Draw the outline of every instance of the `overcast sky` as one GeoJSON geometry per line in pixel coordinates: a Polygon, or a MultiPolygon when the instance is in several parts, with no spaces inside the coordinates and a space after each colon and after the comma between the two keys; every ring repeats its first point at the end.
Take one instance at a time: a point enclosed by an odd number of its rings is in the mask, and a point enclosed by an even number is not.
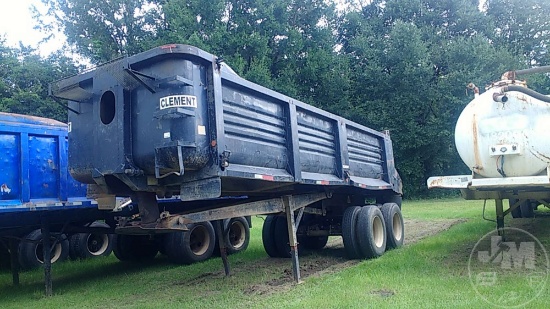
{"type": "MultiPolygon", "coordinates": [[[[35,47],[47,35],[33,29],[35,25],[30,9],[33,4],[40,8],[43,7],[40,0],[9,0],[9,6],[2,2],[3,6],[0,10],[0,35],[5,36],[8,46],[18,46],[20,40],[23,44],[35,47]]],[[[40,52],[43,55],[47,55],[53,51],[60,48],[63,40],[62,35],[58,34],[58,39],[54,41],[42,46],[40,52]]]]}

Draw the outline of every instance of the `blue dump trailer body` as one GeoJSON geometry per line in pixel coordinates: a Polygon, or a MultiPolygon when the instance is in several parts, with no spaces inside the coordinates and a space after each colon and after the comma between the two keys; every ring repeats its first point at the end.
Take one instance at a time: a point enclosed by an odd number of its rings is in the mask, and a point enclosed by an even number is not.
{"type": "Polygon", "coordinates": [[[71,177],[68,171],[67,151],[67,125],[51,119],[16,114],[0,113],[0,144],[2,164],[0,166],[0,231],[11,228],[31,226],[40,226],[41,218],[50,217],[52,223],[65,221],[72,216],[85,217],[91,213],[97,213],[97,202],[86,198],[86,185],[76,181],[71,177]]]}
{"type": "Polygon", "coordinates": [[[112,195],[131,195],[135,192],[154,192],[158,197],[178,195],[185,201],[240,195],[255,196],[269,196],[324,191],[327,187],[336,192],[343,190],[365,196],[377,197],[402,194],[401,182],[394,165],[391,141],[388,134],[379,132],[301,102],[241,78],[215,56],[194,47],[185,45],[166,45],[129,57],[111,62],[85,73],[59,81],[52,86],[51,92],[54,97],[69,100],[70,146],[69,165],[72,176],[79,181],[97,186],[101,196],[112,195]]]}

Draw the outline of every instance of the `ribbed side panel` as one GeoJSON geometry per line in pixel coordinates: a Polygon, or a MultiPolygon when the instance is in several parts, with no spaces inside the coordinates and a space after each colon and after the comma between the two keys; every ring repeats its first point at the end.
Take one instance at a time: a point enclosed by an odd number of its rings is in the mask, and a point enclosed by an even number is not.
{"type": "Polygon", "coordinates": [[[297,109],[298,123],[298,132],[301,167],[302,172],[306,172],[326,174],[336,174],[336,152],[338,147],[335,143],[335,131],[333,122],[325,119],[301,109],[297,109]]]}
{"type": "Polygon", "coordinates": [[[223,88],[223,106],[224,132],[228,149],[231,153],[230,163],[270,168],[284,169],[288,167],[288,159],[286,153],[286,126],[283,107],[277,103],[267,101],[251,93],[229,87],[226,84],[223,88]]]}
{"type": "Polygon", "coordinates": [[[356,176],[374,178],[379,178],[383,173],[383,149],[381,143],[382,142],[380,138],[355,129],[348,126],[347,129],[347,136],[348,152],[350,164],[350,170],[353,171],[353,175],[356,176]]]}

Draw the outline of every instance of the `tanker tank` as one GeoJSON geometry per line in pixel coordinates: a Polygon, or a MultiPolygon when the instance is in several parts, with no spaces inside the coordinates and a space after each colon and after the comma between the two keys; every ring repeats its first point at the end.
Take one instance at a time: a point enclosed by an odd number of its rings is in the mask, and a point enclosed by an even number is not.
{"type": "Polygon", "coordinates": [[[546,135],[550,121],[550,106],[548,102],[549,98],[536,93],[527,88],[525,81],[504,79],[489,86],[483,94],[479,95],[467,105],[458,119],[455,130],[455,143],[459,154],[464,163],[475,173],[487,178],[530,176],[538,175],[544,172],[550,162],[550,140],[546,135]]]}

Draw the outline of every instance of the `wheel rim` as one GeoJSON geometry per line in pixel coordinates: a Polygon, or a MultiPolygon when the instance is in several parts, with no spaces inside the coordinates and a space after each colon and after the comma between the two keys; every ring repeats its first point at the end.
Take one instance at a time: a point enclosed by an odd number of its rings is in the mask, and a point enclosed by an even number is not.
{"type": "Polygon", "coordinates": [[[89,253],[94,256],[99,256],[105,253],[108,247],[109,243],[108,235],[104,234],[90,234],[87,239],[87,248],[89,253]]]}
{"type": "Polygon", "coordinates": [[[384,233],[385,233],[383,224],[381,219],[379,216],[375,216],[373,220],[372,229],[372,233],[374,241],[375,246],[379,248],[383,246],[384,240],[384,233]]]}
{"type": "Polygon", "coordinates": [[[202,255],[207,252],[210,242],[210,236],[205,226],[199,225],[193,228],[190,232],[190,248],[192,252],[196,255],[202,255]]]}
{"type": "Polygon", "coordinates": [[[399,241],[402,239],[403,235],[403,229],[402,222],[401,218],[398,213],[394,213],[392,220],[392,224],[394,236],[397,241],[399,241]]]}
{"type": "Polygon", "coordinates": [[[245,228],[241,221],[234,221],[230,226],[228,233],[228,236],[230,244],[233,248],[238,249],[242,247],[244,245],[246,237],[245,228]]]}
{"type": "MultiPolygon", "coordinates": [[[[60,257],[62,253],[62,247],[61,243],[57,243],[54,247],[51,253],[51,263],[55,263],[60,257]]],[[[43,246],[42,243],[38,243],[35,250],[35,255],[38,261],[43,264],[44,262],[43,250],[43,246]]],[[[55,242],[55,239],[50,240],[55,242]]]]}

